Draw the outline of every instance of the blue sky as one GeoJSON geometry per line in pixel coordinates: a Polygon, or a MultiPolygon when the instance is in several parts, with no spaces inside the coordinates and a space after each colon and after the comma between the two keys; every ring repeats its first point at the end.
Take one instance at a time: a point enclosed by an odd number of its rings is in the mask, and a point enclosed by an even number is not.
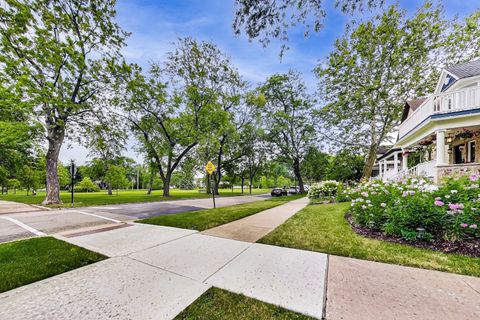
{"type": "MultiPolygon", "coordinates": [[[[295,69],[301,72],[310,90],[315,90],[315,79],[312,70],[330,51],[336,38],[343,34],[346,22],[352,17],[346,17],[332,7],[333,0],[325,0],[327,16],[324,22],[324,28],[316,34],[304,39],[302,27],[290,32],[289,50],[281,61],[279,57],[280,43],[274,42],[265,49],[255,41],[251,42],[243,36],[237,37],[233,34],[232,25],[234,10],[233,0],[118,0],[117,9],[117,22],[127,31],[132,33],[123,52],[128,61],[147,67],[149,61],[162,61],[168,51],[172,50],[172,44],[177,38],[189,36],[201,40],[214,42],[232,61],[244,78],[255,85],[271,74],[295,69]]],[[[480,7],[480,0],[444,0],[445,14],[450,17],[457,15],[461,17],[472,12],[480,7]]],[[[62,149],[60,157],[64,163],[73,157],[79,163],[85,162],[87,152],[84,148],[74,145],[69,148],[65,145],[62,149]]],[[[424,2],[419,0],[403,0],[397,2],[411,14],[424,2]]],[[[129,148],[125,154],[137,159],[133,149],[129,148]]],[[[354,18],[369,19],[367,13],[354,18]]]]}

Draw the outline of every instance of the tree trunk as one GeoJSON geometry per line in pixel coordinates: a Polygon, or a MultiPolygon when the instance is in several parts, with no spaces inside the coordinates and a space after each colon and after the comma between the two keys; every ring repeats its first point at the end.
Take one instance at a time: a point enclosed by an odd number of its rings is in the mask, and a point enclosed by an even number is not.
{"type": "Polygon", "coordinates": [[[243,176],[241,178],[241,192],[243,195],[244,191],[244,180],[245,180],[243,176]]]}
{"type": "Polygon", "coordinates": [[[221,178],[221,175],[219,171],[217,171],[213,178],[214,178],[214,188],[213,192],[215,192],[215,195],[219,195],[219,186],[221,178]]]}
{"type": "Polygon", "coordinates": [[[377,152],[377,146],[376,144],[372,144],[369,149],[367,159],[364,166],[362,178],[362,182],[368,180],[371,176],[374,164],[375,164],[377,152]]]}
{"type": "Polygon", "coordinates": [[[249,193],[251,196],[252,192],[252,186],[253,182],[253,178],[252,176],[249,180],[249,193]]]}
{"type": "Polygon", "coordinates": [[[58,177],[58,160],[60,151],[65,135],[65,131],[63,127],[53,125],[53,126],[48,127],[47,137],[48,143],[48,149],[46,155],[46,196],[43,202],[44,205],[57,204],[61,203],[60,196],[60,189],[58,177]]]}
{"type": "Polygon", "coordinates": [[[170,195],[170,186],[171,176],[172,172],[167,172],[167,173],[163,179],[162,178],[163,184],[163,196],[165,197],[169,197],[170,195]]]}
{"type": "Polygon", "coordinates": [[[108,186],[108,195],[111,195],[109,196],[113,195],[112,185],[109,181],[108,186]]]}
{"type": "Polygon", "coordinates": [[[151,172],[150,177],[149,184],[148,188],[147,195],[151,195],[153,187],[153,172],[151,172]]]}
{"type": "Polygon", "coordinates": [[[300,193],[305,193],[304,185],[302,175],[301,177],[300,162],[298,159],[295,159],[293,166],[294,174],[298,182],[299,190],[300,193]]]}

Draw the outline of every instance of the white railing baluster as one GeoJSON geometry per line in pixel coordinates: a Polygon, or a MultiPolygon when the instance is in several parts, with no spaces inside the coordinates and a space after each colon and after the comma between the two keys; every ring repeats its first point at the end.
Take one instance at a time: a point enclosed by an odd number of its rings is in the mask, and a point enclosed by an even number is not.
{"type": "Polygon", "coordinates": [[[456,112],[457,111],[480,108],[480,86],[475,87],[470,87],[451,92],[434,95],[430,96],[427,100],[420,105],[418,109],[413,112],[409,118],[399,125],[399,136],[403,137],[423,121],[433,114],[456,112]]]}

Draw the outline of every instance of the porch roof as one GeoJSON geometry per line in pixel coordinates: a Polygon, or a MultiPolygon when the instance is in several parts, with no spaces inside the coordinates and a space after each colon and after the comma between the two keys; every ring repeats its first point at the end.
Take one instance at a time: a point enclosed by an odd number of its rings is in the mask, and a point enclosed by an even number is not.
{"type": "Polygon", "coordinates": [[[389,149],[388,151],[381,156],[377,158],[377,161],[379,161],[383,159],[389,158],[390,156],[396,152],[402,151],[401,150],[401,148],[394,148],[396,147],[389,149]]]}

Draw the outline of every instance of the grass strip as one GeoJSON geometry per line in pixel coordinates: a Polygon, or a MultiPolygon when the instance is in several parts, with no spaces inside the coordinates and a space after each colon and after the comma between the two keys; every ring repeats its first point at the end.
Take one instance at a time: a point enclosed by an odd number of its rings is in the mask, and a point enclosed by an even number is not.
{"type": "MultiPolygon", "coordinates": [[[[154,190],[151,195],[147,195],[145,190],[120,190],[117,194],[115,190],[111,196],[104,190],[97,192],[77,192],[74,196],[74,206],[89,206],[147,202],[166,201],[186,199],[211,198],[211,195],[194,190],[188,190],[172,189],[170,197],[163,197],[160,190],[154,190]]],[[[0,200],[19,202],[29,204],[41,204],[45,197],[45,192],[39,192],[34,196],[30,194],[27,196],[25,191],[19,190],[14,195],[11,190],[8,194],[0,195],[0,200]]],[[[233,192],[229,189],[220,189],[220,197],[228,197],[235,196],[250,195],[247,190],[243,194],[237,190],[233,192]]],[[[52,206],[53,207],[70,207],[70,200],[71,194],[66,191],[60,191],[60,198],[64,204],[52,206]]],[[[271,189],[252,189],[252,194],[260,194],[269,193],[271,189]]]]}
{"type": "Polygon", "coordinates": [[[299,320],[314,319],[307,316],[287,310],[277,306],[259,301],[255,299],[247,297],[243,295],[233,293],[220,289],[212,287],[201,296],[175,318],[175,320],[182,320],[186,319],[193,320],[222,320],[226,319],[247,320],[255,320],[278,319],[282,320],[293,319],[299,320]]]}
{"type": "Polygon", "coordinates": [[[0,244],[0,292],[6,291],[74,269],[105,259],[106,257],[102,255],[51,237],[41,237],[0,244]]]}
{"type": "Polygon", "coordinates": [[[259,240],[260,243],[327,253],[337,255],[387,263],[455,273],[480,277],[480,259],[457,254],[448,254],[428,249],[418,248],[406,245],[367,238],[357,234],[353,231],[344,216],[349,207],[348,203],[309,205],[265,237],[259,240]]]}
{"type": "Polygon", "coordinates": [[[208,209],[183,213],[172,214],[163,216],[155,217],[139,220],[137,222],[149,224],[176,227],[201,231],[234,221],[277,206],[298,198],[302,196],[293,195],[288,196],[253,202],[230,206],[213,209],[208,209]]]}

